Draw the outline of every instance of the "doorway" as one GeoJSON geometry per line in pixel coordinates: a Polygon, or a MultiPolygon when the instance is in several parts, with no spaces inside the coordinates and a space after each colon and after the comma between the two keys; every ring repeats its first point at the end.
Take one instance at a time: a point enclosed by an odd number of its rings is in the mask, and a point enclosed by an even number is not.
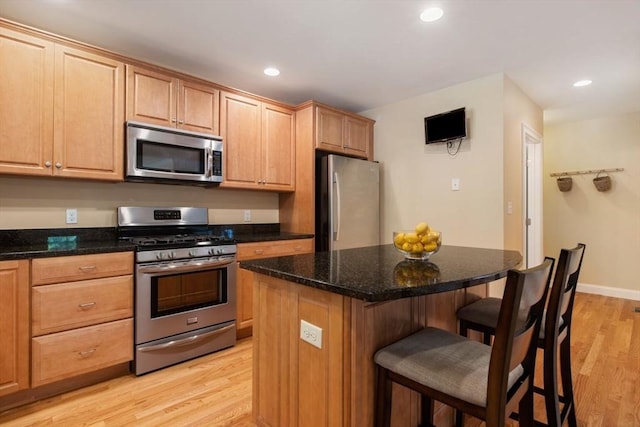
{"type": "Polygon", "coordinates": [[[543,262],[543,235],[542,212],[542,185],[543,163],[543,140],[541,135],[523,122],[522,127],[523,159],[523,216],[523,248],[525,267],[529,268],[543,262]]]}

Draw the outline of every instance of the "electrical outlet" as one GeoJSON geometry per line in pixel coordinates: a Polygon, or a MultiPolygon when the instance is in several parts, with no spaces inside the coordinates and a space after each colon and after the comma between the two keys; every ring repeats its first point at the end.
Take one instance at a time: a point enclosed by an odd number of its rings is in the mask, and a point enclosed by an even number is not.
{"type": "Polygon", "coordinates": [[[251,210],[244,210],[244,222],[250,222],[251,220],[251,210]]]}
{"type": "Polygon", "coordinates": [[[452,178],[451,183],[451,190],[454,191],[459,191],[460,189],[460,182],[459,178],[452,178]]]}
{"type": "Polygon", "coordinates": [[[511,201],[508,201],[507,204],[507,214],[512,214],[513,212],[513,205],[511,201]]]}
{"type": "Polygon", "coordinates": [[[301,320],[300,327],[300,338],[303,340],[320,349],[322,348],[322,328],[319,327],[303,320],[301,320]]]}
{"type": "Polygon", "coordinates": [[[66,209],[66,224],[76,224],[78,221],[78,216],[77,209],[66,209]]]}

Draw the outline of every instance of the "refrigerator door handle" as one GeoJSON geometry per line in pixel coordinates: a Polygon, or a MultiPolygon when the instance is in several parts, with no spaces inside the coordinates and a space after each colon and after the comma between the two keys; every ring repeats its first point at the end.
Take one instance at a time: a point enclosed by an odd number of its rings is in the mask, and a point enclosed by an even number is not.
{"type": "Polygon", "coordinates": [[[334,179],[336,194],[335,200],[336,208],[337,213],[334,213],[334,225],[335,229],[333,231],[333,241],[338,241],[339,240],[341,212],[341,200],[340,187],[339,176],[337,172],[334,172],[334,179]]]}

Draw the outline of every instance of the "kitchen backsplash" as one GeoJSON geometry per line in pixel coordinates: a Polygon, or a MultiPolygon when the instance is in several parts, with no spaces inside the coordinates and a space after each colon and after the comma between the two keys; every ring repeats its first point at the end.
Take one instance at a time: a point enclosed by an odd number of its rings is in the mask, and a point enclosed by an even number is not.
{"type": "Polygon", "coordinates": [[[209,208],[209,224],[237,224],[248,223],[263,224],[279,222],[277,193],[152,184],[134,183],[110,183],[86,181],[0,176],[0,229],[100,227],[113,227],[117,225],[116,210],[117,206],[198,206],[209,208]],[[78,222],[74,224],[65,224],[66,209],[77,209],[78,222]],[[249,222],[244,221],[246,209],[250,211],[251,218],[249,222]]]}

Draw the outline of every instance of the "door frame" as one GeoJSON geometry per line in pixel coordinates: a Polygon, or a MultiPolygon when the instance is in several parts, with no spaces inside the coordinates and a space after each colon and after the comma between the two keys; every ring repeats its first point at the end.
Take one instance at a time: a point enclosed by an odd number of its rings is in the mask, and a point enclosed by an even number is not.
{"type": "Polygon", "coordinates": [[[543,189],[542,185],[543,167],[543,137],[531,127],[522,122],[521,128],[523,171],[522,181],[523,185],[522,191],[523,197],[523,259],[526,269],[543,262],[543,246],[542,195],[543,189]]]}

